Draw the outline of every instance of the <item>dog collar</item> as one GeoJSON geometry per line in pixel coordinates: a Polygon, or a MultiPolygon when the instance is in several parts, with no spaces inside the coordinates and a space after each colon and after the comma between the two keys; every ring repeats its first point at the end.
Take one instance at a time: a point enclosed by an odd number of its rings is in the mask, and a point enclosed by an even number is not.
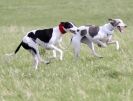
{"type": "Polygon", "coordinates": [[[64,28],[63,24],[59,24],[59,29],[62,34],[65,34],[66,32],[64,29],[64,28]]]}

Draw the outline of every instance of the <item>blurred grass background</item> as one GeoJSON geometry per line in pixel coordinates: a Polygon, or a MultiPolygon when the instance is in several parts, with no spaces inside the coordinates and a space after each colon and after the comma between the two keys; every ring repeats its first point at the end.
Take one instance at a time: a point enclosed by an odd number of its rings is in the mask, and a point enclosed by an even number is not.
{"type": "MultiPolygon", "coordinates": [[[[1,0],[0,3],[0,58],[0,101],[65,101],[133,101],[133,46],[133,38],[132,34],[133,30],[133,1],[131,0],[1,0]],[[86,24],[91,24],[102,25],[107,22],[107,18],[121,18],[128,26],[124,34],[121,34],[117,31],[115,31],[114,36],[120,43],[120,50],[116,51],[113,45],[108,47],[104,49],[97,48],[97,52],[105,57],[102,59],[98,59],[92,56],[87,46],[82,45],[80,59],[76,60],[74,59],[72,50],[71,45],[69,45],[71,33],[64,35],[63,41],[63,45],[67,48],[64,52],[64,61],[54,60],[50,65],[41,64],[39,69],[35,71],[32,66],[32,56],[28,52],[21,48],[19,52],[15,57],[9,58],[4,55],[13,51],[18,45],[23,36],[29,31],[33,29],[43,28],[47,28],[51,27],[56,26],[62,21],[71,21],[78,26],[86,24]]],[[[42,56],[45,60],[51,55],[51,51],[46,51],[47,55],[42,52],[42,56]]]]}

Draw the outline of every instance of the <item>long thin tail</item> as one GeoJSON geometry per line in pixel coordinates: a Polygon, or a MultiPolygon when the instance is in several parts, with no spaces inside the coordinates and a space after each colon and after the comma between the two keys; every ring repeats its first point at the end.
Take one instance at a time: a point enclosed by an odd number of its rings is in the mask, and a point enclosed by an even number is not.
{"type": "Polygon", "coordinates": [[[14,53],[15,54],[18,52],[22,44],[22,41],[16,49],[14,53]]]}
{"type": "Polygon", "coordinates": [[[13,56],[17,53],[20,48],[22,44],[22,41],[13,53],[5,54],[7,56],[13,56]]]}

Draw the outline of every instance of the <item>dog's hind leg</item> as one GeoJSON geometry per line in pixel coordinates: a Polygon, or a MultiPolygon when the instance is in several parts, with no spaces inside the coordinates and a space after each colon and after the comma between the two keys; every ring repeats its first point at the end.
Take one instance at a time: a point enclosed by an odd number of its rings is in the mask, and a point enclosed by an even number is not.
{"type": "Polygon", "coordinates": [[[79,57],[80,53],[80,39],[81,41],[80,37],[72,37],[71,42],[74,52],[74,54],[76,58],[79,57]]]}
{"type": "Polygon", "coordinates": [[[30,40],[29,43],[25,42],[22,42],[23,49],[24,48],[27,50],[33,55],[35,63],[34,61],[34,64],[36,70],[38,67],[38,65],[42,60],[39,54],[38,46],[37,45],[34,41],[30,40]]]}
{"type": "Polygon", "coordinates": [[[75,43],[72,43],[75,56],[75,57],[79,57],[80,55],[80,43],[77,44],[79,45],[75,45],[75,43]]]}
{"type": "Polygon", "coordinates": [[[34,57],[34,61],[33,64],[36,70],[38,68],[39,60],[39,59],[36,53],[36,50],[30,49],[29,51],[32,55],[34,57]]]}
{"type": "Polygon", "coordinates": [[[56,58],[57,57],[56,52],[56,50],[53,50],[53,57],[56,58]]]}
{"type": "Polygon", "coordinates": [[[92,52],[93,55],[100,58],[104,58],[95,52],[94,43],[92,41],[89,46],[91,48],[92,52]]]}
{"type": "Polygon", "coordinates": [[[88,45],[88,46],[91,50],[93,55],[100,58],[103,56],[100,56],[100,55],[96,53],[94,46],[94,43],[87,38],[88,37],[83,37],[81,40],[81,42],[87,45],[88,45]]]}

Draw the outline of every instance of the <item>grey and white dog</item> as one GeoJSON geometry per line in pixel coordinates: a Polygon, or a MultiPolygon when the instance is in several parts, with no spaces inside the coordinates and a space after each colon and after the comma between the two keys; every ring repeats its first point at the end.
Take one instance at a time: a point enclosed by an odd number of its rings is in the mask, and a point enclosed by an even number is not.
{"type": "Polygon", "coordinates": [[[96,44],[100,47],[107,47],[107,45],[112,44],[116,44],[116,49],[119,50],[119,42],[116,40],[112,40],[113,33],[115,29],[117,29],[122,33],[127,26],[126,25],[121,19],[107,19],[110,21],[106,24],[105,24],[102,26],[89,25],[81,26],[76,30],[70,31],[74,33],[72,38],[71,41],[74,51],[75,56],[78,57],[80,52],[80,43],[84,43],[84,44],[88,45],[88,47],[92,50],[92,54],[97,57],[103,57],[99,55],[96,52],[94,47],[94,43],[96,44]]]}

